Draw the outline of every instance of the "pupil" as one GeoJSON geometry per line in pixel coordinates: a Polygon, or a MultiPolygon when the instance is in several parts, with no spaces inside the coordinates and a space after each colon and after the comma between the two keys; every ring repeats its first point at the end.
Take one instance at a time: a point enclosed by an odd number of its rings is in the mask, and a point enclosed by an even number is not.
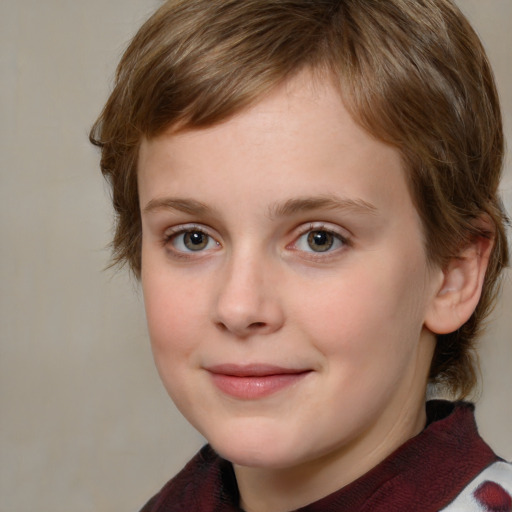
{"type": "Polygon", "coordinates": [[[311,231],[308,236],[308,244],[313,251],[318,252],[324,252],[328,250],[332,247],[334,241],[332,234],[325,231],[311,231]]]}
{"type": "Polygon", "coordinates": [[[190,234],[190,240],[194,245],[198,245],[201,244],[203,240],[203,236],[201,233],[195,232],[190,234]]]}
{"type": "Polygon", "coordinates": [[[204,233],[196,231],[191,232],[187,232],[185,235],[184,242],[187,248],[195,251],[199,250],[203,248],[207,245],[207,237],[204,233]]]}

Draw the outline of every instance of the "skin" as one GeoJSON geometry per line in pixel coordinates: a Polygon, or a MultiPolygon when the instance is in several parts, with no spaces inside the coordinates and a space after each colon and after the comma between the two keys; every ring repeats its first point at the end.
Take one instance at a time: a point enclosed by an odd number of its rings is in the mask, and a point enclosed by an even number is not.
{"type": "MultiPolygon", "coordinates": [[[[300,74],[249,109],[211,128],[174,133],[172,129],[141,144],[138,178],[143,229],[141,279],[154,358],[165,387],[180,410],[222,456],[233,462],[244,510],[251,512],[292,510],[316,500],[358,478],[423,429],[426,380],[435,342],[431,326],[439,317],[439,296],[446,278],[441,270],[429,266],[425,255],[421,225],[406,183],[399,152],[370,136],[350,116],[333,87],[315,82],[308,73],[300,74]],[[267,394],[239,398],[218,387],[212,367],[228,364],[251,369],[267,365],[301,373],[267,394]]],[[[250,393],[275,381],[247,383],[250,393]]]]}

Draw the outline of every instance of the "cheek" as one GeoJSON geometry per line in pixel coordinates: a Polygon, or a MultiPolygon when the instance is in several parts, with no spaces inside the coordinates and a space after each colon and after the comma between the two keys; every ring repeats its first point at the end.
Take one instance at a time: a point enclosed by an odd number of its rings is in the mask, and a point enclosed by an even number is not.
{"type": "Polygon", "coordinates": [[[161,274],[157,276],[146,273],[142,279],[147,322],[153,356],[157,370],[166,390],[179,409],[186,415],[188,405],[187,384],[189,380],[189,365],[194,356],[194,352],[201,338],[198,334],[199,323],[198,313],[199,307],[194,293],[186,293],[185,287],[180,286],[180,281],[168,278],[161,274]]]}
{"type": "Polygon", "coordinates": [[[147,322],[153,351],[156,359],[160,357],[168,358],[177,357],[191,350],[191,341],[195,339],[194,332],[203,318],[200,296],[189,283],[183,281],[164,274],[157,275],[147,272],[143,275],[142,282],[147,322]]]}
{"type": "Polygon", "coordinates": [[[297,290],[289,295],[298,298],[293,305],[294,315],[315,340],[322,352],[343,357],[350,354],[351,358],[360,358],[362,363],[368,364],[375,354],[375,360],[382,358],[386,359],[405,349],[412,349],[419,336],[422,324],[423,281],[413,269],[394,268],[382,261],[378,261],[373,266],[369,264],[360,269],[354,268],[349,272],[332,277],[314,287],[308,287],[308,294],[297,290]]]}

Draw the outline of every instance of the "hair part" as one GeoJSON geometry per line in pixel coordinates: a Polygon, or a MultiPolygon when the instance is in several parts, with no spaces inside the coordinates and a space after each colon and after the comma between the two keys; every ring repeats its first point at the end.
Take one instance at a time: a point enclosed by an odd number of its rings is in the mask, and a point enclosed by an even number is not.
{"type": "Polygon", "coordinates": [[[114,89],[90,135],[91,142],[101,148],[101,170],[111,185],[116,224],[113,246],[113,264],[128,264],[136,277],[140,277],[142,232],[137,185],[138,148],[143,138],[153,138],[171,126],[181,129],[196,129],[217,124],[260,100],[263,96],[306,67],[333,83],[355,120],[377,138],[397,148],[403,156],[410,192],[423,224],[426,253],[431,264],[443,267],[477,236],[493,239],[493,247],[480,302],[470,320],[454,333],[439,335],[429,379],[460,398],[469,394],[476,382],[477,363],[473,344],[496,299],[501,271],[509,263],[505,226],[507,220],[498,194],[504,151],[502,121],[492,72],[480,40],[459,10],[448,0],[224,0],[168,0],[138,31],[119,63],[114,89]]]}

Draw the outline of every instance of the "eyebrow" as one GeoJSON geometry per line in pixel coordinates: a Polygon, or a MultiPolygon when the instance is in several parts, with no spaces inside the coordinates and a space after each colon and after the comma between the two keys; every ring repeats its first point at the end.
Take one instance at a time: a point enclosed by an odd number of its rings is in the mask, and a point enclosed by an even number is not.
{"type": "MultiPolygon", "coordinates": [[[[289,216],[299,213],[307,212],[322,209],[373,215],[377,213],[377,208],[370,203],[361,199],[351,199],[328,195],[323,196],[300,197],[287,200],[282,203],[277,203],[269,207],[268,215],[271,219],[289,216]]],[[[177,210],[191,215],[206,216],[212,216],[215,212],[213,209],[201,202],[193,199],[167,197],[165,198],[158,198],[150,200],[143,209],[143,213],[150,213],[160,210],[177,210]]]]}
{"type": "Polygon", "coordinates": [[[193,215],[208,215],[213,213],[212,209],[203,203],[196,200],[183,198],[175,198],[170,197],[166,198],[158,198],[150,200],[143,209],[143,213],[151,213],[160,210],[176,210],[193,215]]]}
{"type": "Polygon", "coordinates": [[[288,216],[298,213],[322,209],[325,210],[336,210],[346,212],[352,212],[360,214],[375,215],[378,209],[370,203],[361,199],[356,199],[342,198],[332,195],[322,195],[323,196],[302,197],[290,199],[282,203],[275,204],[269,208],[269,216],[272,218],[288,216]]]}

